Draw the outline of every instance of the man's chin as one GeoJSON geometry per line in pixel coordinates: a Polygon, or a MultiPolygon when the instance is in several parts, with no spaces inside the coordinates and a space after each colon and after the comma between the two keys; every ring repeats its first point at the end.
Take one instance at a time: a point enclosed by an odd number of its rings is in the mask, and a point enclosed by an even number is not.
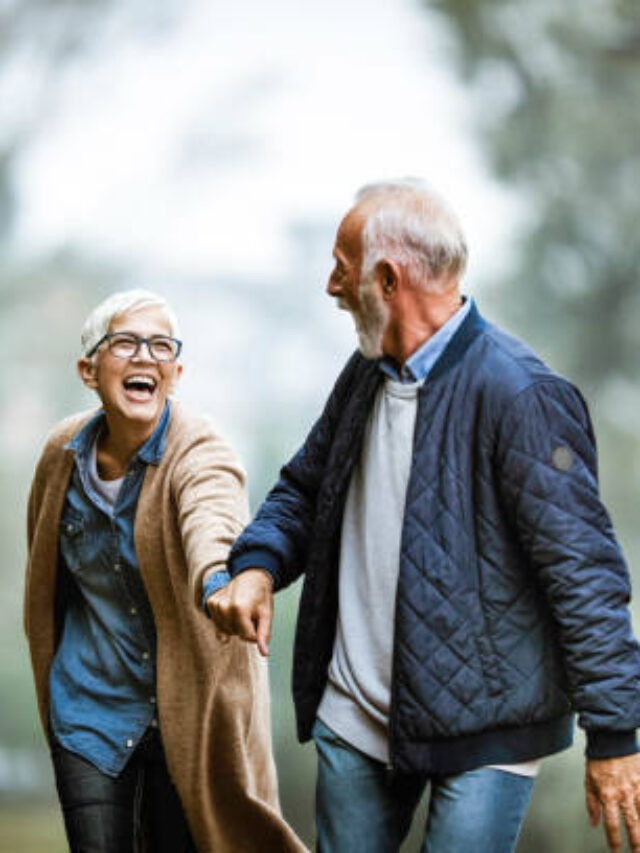
{"type": "Polygon", "coordinates": [[[107,414],[112,413],[121,419],[132,424],[140,425],[145,423],[151,424],[157,421],[163,409],[160,399],[138,400],[123,399],[110,404],[103,401],[103,407],[107,414]]]}

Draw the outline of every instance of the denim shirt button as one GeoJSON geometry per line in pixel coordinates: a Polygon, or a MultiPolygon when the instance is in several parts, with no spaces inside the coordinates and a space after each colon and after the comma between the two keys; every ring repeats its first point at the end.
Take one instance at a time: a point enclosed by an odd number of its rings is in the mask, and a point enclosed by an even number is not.
{"type": "Polygon", "coordinates": [[[156,702],[156,698],[157,697],[153,696],[149,698],[149,702],[152,704],[155,704],[156,702]]]}
{"type": "Polygon", "coordinates": [[[142,659],[146,661],[150,658],[149,652],[145,651],[142,655],[142,659]]]}
{"type": "Polygon", "coordinates": [[[135,607],[131,607],[130,610],[130,614],[132,615],[136,615],[137,613],[137,608],[135,607]]]}
{"type": "Polygon", "coordinates": [[[121,567],[120,568],[120,564],[117,562],[116,562],[113,567],[115,572],[119,572],[121,567]]]}
{"type": "Polygon", "coordinates": [[[132,748],[134,744],[133,740],[132,739],[128,739],[126,742],[127,749],[128,748],[132,748]]]}

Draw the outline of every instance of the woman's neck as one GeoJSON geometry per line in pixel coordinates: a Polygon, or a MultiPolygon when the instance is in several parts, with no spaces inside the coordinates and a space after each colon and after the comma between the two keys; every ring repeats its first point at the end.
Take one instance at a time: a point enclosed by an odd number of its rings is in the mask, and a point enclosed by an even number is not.
{"type": "Polygon", "coordinates": [[[136,429],[136,425],[129,422],[123,424],[107,415],[105,428],[98,438],[97,447],[97,463],[98,473],[101,479],[110,480],[117,479],[124,476],[131,460],[151,435],[155,426],[144,424],[136,429]]]}

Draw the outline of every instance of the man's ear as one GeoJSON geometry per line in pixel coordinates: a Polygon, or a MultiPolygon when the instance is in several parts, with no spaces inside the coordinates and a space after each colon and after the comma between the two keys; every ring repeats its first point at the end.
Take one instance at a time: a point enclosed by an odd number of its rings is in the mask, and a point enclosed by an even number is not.
{"type": "Polygon", "coordinates": [[[97,366],[90,358],[84,357],[77,361],[77,372],[85,386],[93,390],[97,390],[97,366]]]}
{"type": "Polygon", "coordinates": [[[392,299],[398,288],[399,277],[399,269],[393,260],[383,259],[376,264],[376,273],[382,292],[383,298],[386,300],[392,299]]]}

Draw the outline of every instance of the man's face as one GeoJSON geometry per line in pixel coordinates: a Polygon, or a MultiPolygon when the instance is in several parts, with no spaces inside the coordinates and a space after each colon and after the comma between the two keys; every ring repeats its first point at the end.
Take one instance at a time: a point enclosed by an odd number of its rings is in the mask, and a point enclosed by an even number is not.
{"type": "Polygon", "coordinates": [[[337,299],[339,307],[352,312],[359,309],[359,288],[362,258],[361,235],[363,219],[352,210],[341,222],[336,237],[333,254],[335,263],[326,288],[328,294],[337,299]]]}
{"type": "MultiPolygon", "coordinates": [[[[107,414],[138,427],[147,426],[150,434],[162,414],[167,396],[172,390],[182,371],[182,366],[177,362],[159,362],[152,358],[145,343],[141,345],[136,355],[129,358],[122,358],[114,355],[105,343],[98,348],[93,365],[88,359],[82,359],[79,364],[81,376],[87,385],[97,392],[107,414]]],[[[147,339],[155,335],[172,336],[168,321],[159,306],[151,306],[121,314],[112,321],[109,328],[109,333],[128,332],[147,339]]]]}
{"type": "Polygon", "coordinates": [[[327,287],[327,293],[337,300],[339,308],[350,311],[354,319],[361,352],[366,358],[377,358],[383,354],[382,344],[389,317],[389,311],[381,295],[373,274],[362,279],[362,245],[361,236],[364,218],[357,210],[349,213],[343,220],[338,230],[333,252],[335,263],[327,287]]]}

